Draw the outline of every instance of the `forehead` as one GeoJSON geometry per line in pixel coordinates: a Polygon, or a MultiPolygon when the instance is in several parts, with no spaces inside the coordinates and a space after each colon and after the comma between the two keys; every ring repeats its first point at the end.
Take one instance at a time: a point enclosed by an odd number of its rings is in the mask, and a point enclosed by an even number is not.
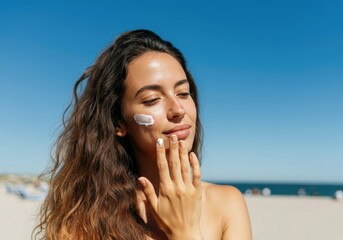
{"type": "Polygon", "coordinates": [[[125,80],[125,84],[127,91],[133,91],[142,87],[146,85],[157,84],[155,85],[166,86],[170,85],[173,86],[176,82],[187,78],[185,73],[182,67],[178,61],[172,56],[166,53],[158,52],[148,52],[138,57],[128,64],[127,69],[127,76],[125,80]]]}

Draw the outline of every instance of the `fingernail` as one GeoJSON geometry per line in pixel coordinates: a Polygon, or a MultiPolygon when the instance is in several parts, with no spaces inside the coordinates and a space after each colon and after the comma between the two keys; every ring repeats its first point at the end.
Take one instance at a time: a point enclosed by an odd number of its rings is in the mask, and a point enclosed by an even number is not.
{"type": "Polygon", "coordinates": [[[192,151],[189,155],[190,158],[194,159],[195,157],[195,153],[193,152],[192,151]]]}
{"type": "Polygon", "coordinates": [[[146,183],[144,179],[140,178],[138,180],[142,187],[145,188],[146,187],[146,183]]]}
{"type": "Polygon", "coordinates": [[[185,144],[183,140],[182,139],[179,143],[180,147],[183,148],[184,148],[185,144]]]}
{"type": "Polygon", "coordinates": [[[176,143],[177,141],[178,140],[176,135],[172,135],[171,137],[171,141],[172,143],[176,143]]]}
{"type": "Polygon", "coordinates": [[[162,138],[158,138],[157,141],[157,145],[160,147],[164,146],[163,145],[163,139],[162,138]]]}

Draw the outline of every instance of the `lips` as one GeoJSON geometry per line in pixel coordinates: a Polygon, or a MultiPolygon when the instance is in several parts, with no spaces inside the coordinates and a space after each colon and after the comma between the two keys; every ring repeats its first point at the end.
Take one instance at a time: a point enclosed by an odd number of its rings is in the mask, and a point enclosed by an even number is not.
{"type": "Polygon", "coordinates": [[[177,136],[179,140],[183,140],[183,139],[187,138],[190,133],[190,128],[191,126],[187,124],[183,124],[185,125],[180,125],[173,128],[167,131],[164,131],[163,134],[167,135],[169,137],[174,134],[177,135],[177,136]]]}

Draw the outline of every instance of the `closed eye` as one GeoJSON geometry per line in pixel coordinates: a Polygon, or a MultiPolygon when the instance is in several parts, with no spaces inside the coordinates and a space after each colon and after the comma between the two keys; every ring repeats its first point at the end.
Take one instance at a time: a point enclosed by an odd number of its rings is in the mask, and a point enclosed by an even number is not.
{"type": "Polygon", "coordinates": [[[144,104],[148,106],[151,106],[155,104],[159,99],[160,98],[153,98],[155,99],[151,99],[149,100],[143,101],[143,105],[144,104]]]}
{"type": "Polygon", "coordinates": [[[190,94],[189,92],[184,92],[186,93],[180,93],[177,95],[183,98],[186,98],[191,95],[190,94]]]}

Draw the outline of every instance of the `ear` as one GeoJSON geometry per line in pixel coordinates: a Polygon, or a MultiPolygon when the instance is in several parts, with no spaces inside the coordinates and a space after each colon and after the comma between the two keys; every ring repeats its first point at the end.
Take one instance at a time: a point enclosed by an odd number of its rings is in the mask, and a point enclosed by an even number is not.
{"type": "Polygon", "coordinates": [[[122,137],[124,137],[127,133],[127,129],[125,125],[125,124],[120,121],[117,127],[115,127],[115,131],[117,136],[122,137]]]}

